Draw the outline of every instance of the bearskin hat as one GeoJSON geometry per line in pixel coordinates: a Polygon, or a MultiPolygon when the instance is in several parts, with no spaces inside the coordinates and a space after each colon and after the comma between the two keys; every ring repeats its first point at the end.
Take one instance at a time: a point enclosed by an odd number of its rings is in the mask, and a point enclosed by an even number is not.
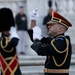
{"type": "Polygon", "coordinates": [[[0,11],[0,32],[10,30],[11,25],[12,26],[15,26],[15,23],[13,15],[12,10],[8,8],[1,8],[0,11]]]}

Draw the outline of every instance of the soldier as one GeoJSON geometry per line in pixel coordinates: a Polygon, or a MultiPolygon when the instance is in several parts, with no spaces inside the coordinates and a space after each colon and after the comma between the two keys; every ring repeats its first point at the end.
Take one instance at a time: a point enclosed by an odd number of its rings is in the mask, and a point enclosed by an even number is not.
{"type": "Polygon", "coordinates": [[[52,18],[50,22],[49,20],[48,24],[47,22],[49,30],[48,34],[51,36],[46,38],[41,36],[41,29],[39,27],[35,26],[33,29],[33,39],[34,41],[32,45],[31,46],[31,47],[38,55],[45,56],[47,57],[45,62],[44,75],[69,75],[69,71],[71,59],[72,50],[71,47],[71,43],[70,38],[67,34],[66,36],[65,33],[68,29],[68,28],[72,26],[72,25],[69,21],[59,14],[55,12],[52,12],[52,18]]]}
{"type": "Polygon", "coordinates": [[[18,35],[17,35],[15,27],[15,23],[12,11],[10,10],[12,9],[6,8],[1,8],[0,11],[0,31],[2,34],[0,38],[0,59],[1,71],[1,75],[21,75],[21,72],[19,67],[18,58],[16,52],[16,47],[18,43],[19,39],[18,35]]]}

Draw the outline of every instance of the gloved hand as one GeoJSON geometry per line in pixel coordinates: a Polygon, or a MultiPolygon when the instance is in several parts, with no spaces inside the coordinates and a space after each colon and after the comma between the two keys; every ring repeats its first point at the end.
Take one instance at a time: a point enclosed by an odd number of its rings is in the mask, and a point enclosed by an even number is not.
{"type": "Polygon", "coordinates": [[[41,38],[41,29],[37,26],[36,25],[33,29],[33,40],[37,39],[41,40],[42,36],[41,38]]]}
{"type": "Polygon", "coordinates": [[[38,17],[38,13],[37,10],[33,10],[30,14],[30,20],[35,20],[36,21],[38,17]]]}
{"type": "Polygon", "coordinates": [[[9,33],[10,33],[10,37],[11,39],[14,38],[14,37],[19,39],[19,37],[16,31],[16,28],[15,27],[11,27],[9,33]]]}

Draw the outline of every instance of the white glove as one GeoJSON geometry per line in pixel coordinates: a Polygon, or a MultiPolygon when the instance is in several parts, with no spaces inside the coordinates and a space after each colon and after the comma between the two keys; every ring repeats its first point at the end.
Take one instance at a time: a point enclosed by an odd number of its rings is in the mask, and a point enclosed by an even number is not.
{"type": "Polygon", "coordinates": [[[38,13],[37,10],[33,10],[30,14],[30,20],[35,20],[36,21],[38,17],[38,13]]]}
{"type": "Polygon", "coordinates": [[[42,36],[41,38],[41,29],[37,26],[36,25],[33,29],[33,40],[37,39],[41,40],[42,36]]]}
{"type": "Polygon", "coordinates": [[[16,31],[16,28],[15,27],[11,27],[9,33],[10,33],[10,37],[11,39],[14,38],[14,37],[19,39],[19,37],[16,31]]]}

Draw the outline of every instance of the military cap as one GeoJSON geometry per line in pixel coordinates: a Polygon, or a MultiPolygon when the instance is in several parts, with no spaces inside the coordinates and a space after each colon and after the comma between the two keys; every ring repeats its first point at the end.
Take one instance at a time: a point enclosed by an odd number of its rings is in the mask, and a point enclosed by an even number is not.
{"type": "Polygon", "coordinates": [[[52,12],[52,17],[51,21],[47,22],[48,25],[56,23],[58,23],[68,28],[69,27],[73,26],[72,25],[68,20],[58,13],[56,12],[52,12]]]}
{"type": "Polygon", "coordinates": [[[1,8],[0,11],[0,32],[10,30],[11,25],[12,26],[15,26],[15,23],[13,15],[12,10],[8,8],[1,8]]]}

